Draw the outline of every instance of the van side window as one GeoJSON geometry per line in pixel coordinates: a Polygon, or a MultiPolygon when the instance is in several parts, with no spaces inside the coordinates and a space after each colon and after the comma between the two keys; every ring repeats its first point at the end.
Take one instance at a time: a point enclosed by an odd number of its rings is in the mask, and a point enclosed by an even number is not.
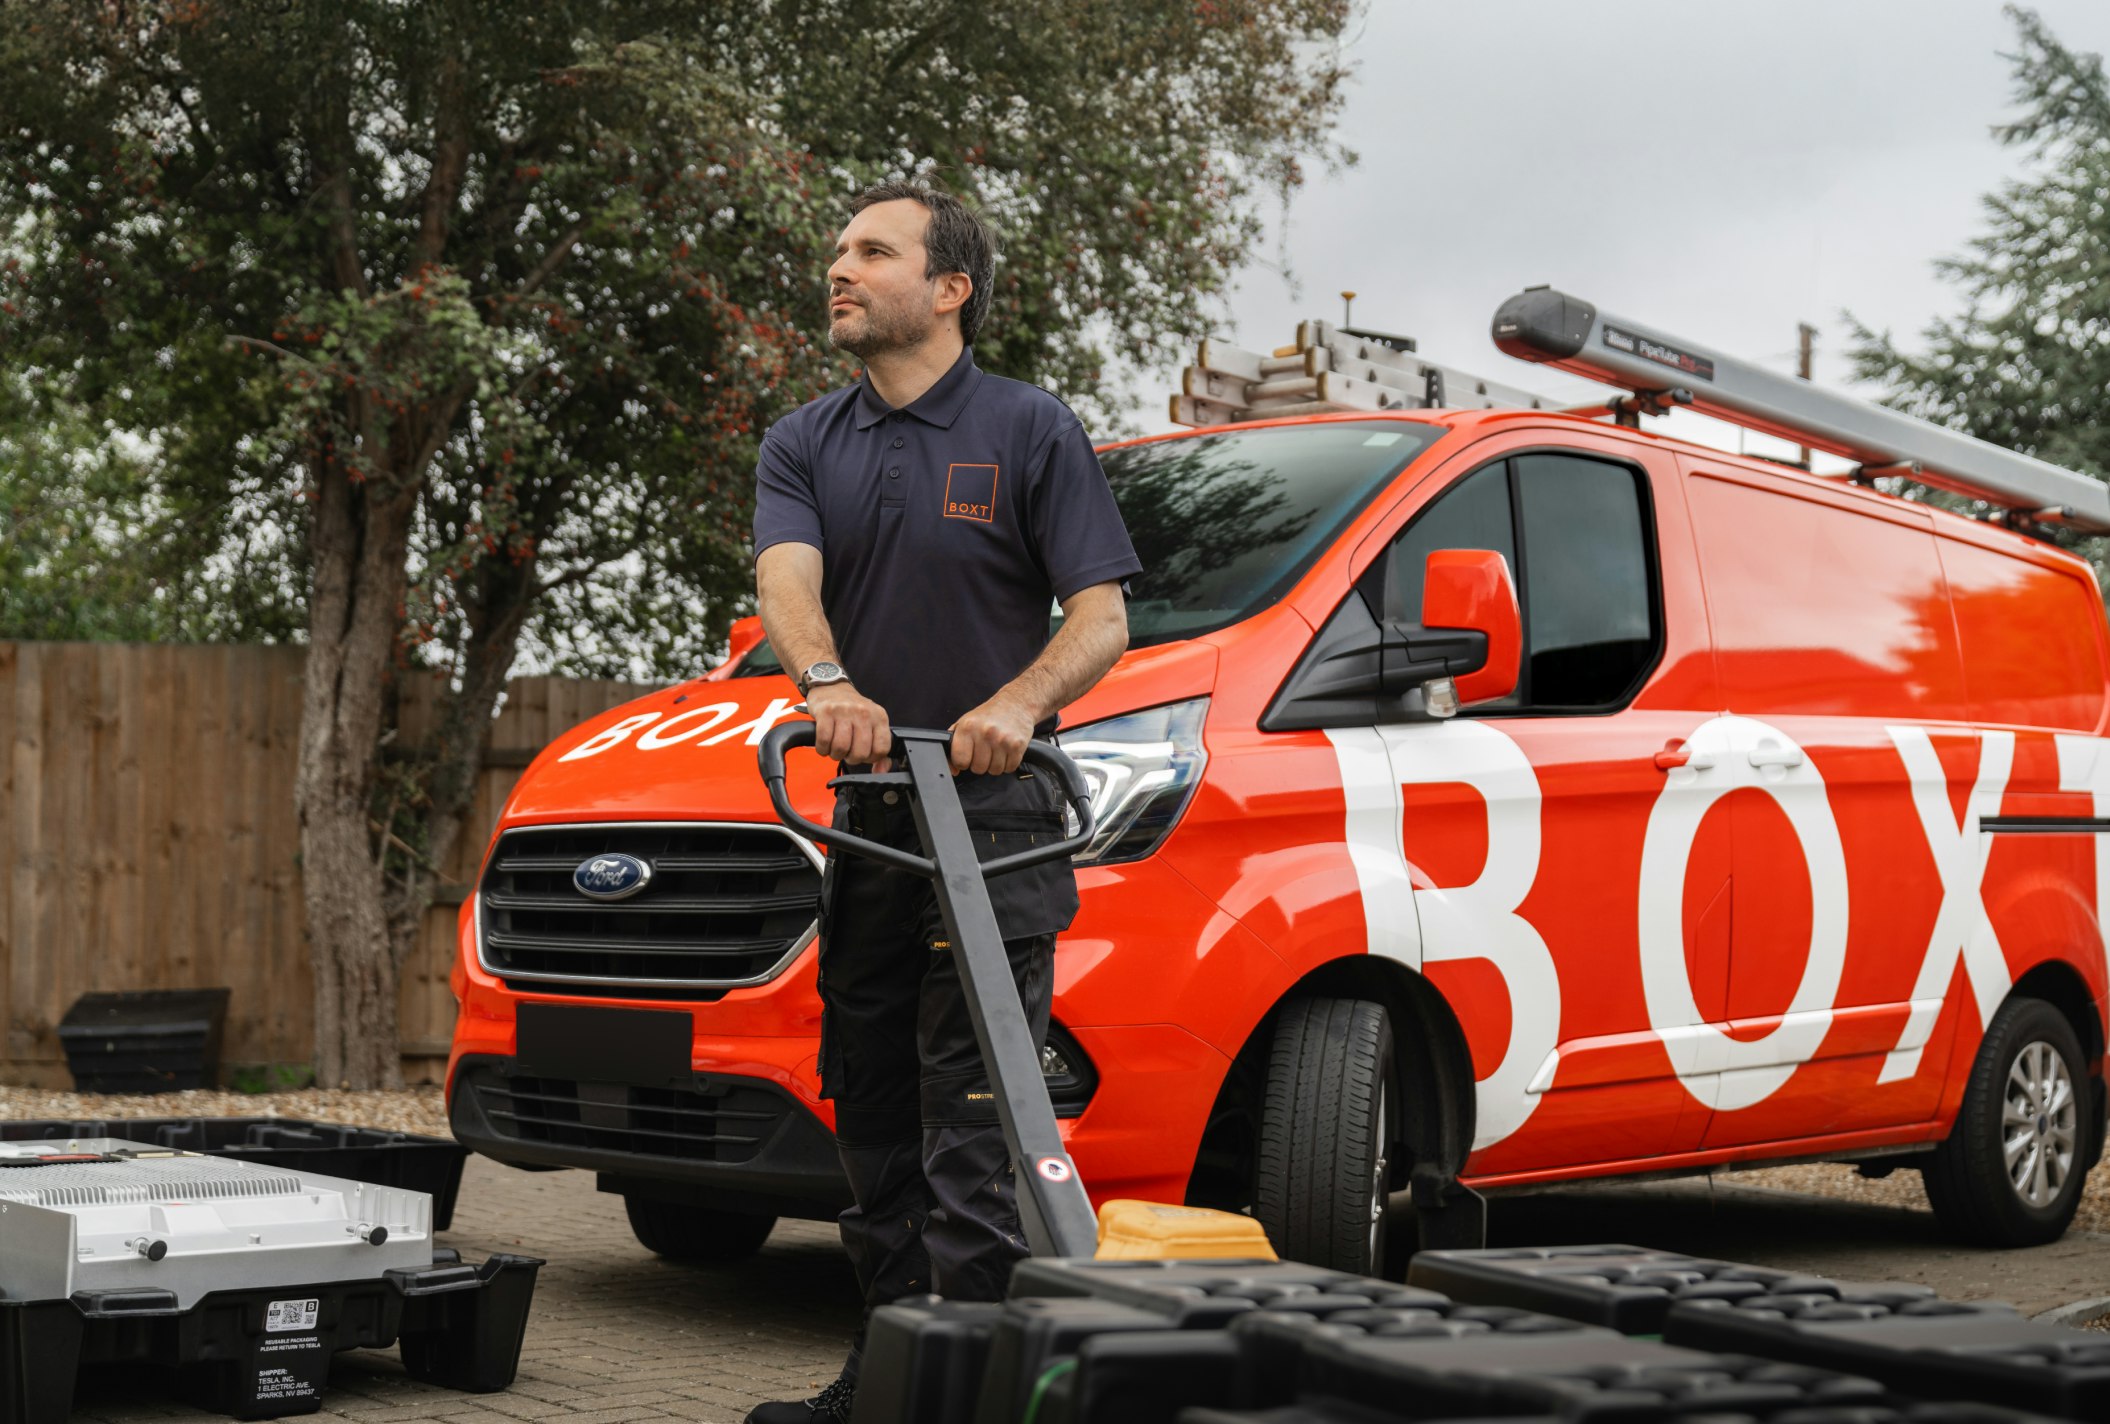
{"type": "Polygon", "coordinates": [[[1646,514],[1637,471],[1628,466],[1585,456],[1546,452],[1522,455],[1478,469],[1443,494],[1395,541],[1387,564],[1384,617],[1419,625],[1423,574],[1428,553],[1449,548],[1490,549],[1505,555],[1515,579],[1525,625],[1524,659],[1516,695],[1478,708],[1587,710],[1617,706],[1631,696],[1654,661],[1659,642],[1646,514]]]}
{"type": "Polygon", "coordinates": [[[1655,647],[1648,551],[1635,472],[1623,466],[1564,454],[1530,454],[1513,460],[1527,575],[1521,594],[1526,623],[1527,695],[1532,705],[1552,707],[1599,707],[1624,700],[1654,660],[1655,647]]]}
{"type": "Polygon", "coordinates": [[[1438,549],[1483,549],[1501,552],[1509,563],[1514,580],[1517,566],[1507,462],[1498,462],[1470,474],[1422,513],[1395,544],[1386,576],[1383,618],[1413,625],[1420,625],[1426,555],[1438,549]]]}

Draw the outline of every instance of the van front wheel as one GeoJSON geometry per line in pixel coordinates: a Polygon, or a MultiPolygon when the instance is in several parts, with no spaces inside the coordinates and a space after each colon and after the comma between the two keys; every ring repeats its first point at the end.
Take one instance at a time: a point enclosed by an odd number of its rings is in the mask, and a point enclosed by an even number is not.
{"type": "Polygon", "coordinates": [[[663,1257],[690,1264],[721,1265],[745,1260],[760,1250],[778,1219],[770,1215],[722,1211],[625,1192],[624,1203],[632,1232],[640,1244],[663,1257]]]}
{"type": "Polygon", "coordinates": [[[1922,1173],[1928,1196],[1939,1222],[1952,1234],[1977,1244],[2012,1247],[2046,1243],[2061,1237],[2076,1213],[2085,1177],[2089,1097],[2079,1041],[2069,1021],[2050,1003],[2027,997],[2008,1000],[1993,1017],[1972,1067],[1963,1100],[1949,1138],[1936,1148],[1922,1173]]]}
{"type": "Polygon", "coordinates": [[[1396,1131],[1391,1091],[1394,1049],[1388,1015],[1381,1004],[1365,1000],[1318,998],[1290,1002],[1279,1012],[1272,1042],[1259,1133],[1255,1213],[1280,1257],[1364,1275],[1377,1275],[1384,1260],[1389,1157],[1396,1131]]]}

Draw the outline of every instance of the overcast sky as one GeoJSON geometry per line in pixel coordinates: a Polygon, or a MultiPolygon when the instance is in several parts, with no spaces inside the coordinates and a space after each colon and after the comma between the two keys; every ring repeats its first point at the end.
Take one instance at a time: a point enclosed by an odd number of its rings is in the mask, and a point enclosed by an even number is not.
{"type": "MultiPolygon", "coordinates": [[[[2011,113],[2009,62],[2015,30],[1993,0],[1373,0],[1349,47],[1357,68],[1339,130],[1361,163],[1307,183],[1280,228],[1296,291],[1265,251],[1241,274],[1228,336],[1244,347],[1271,348],[1291,340],[1299,316],[1341,317],[1340,289],[1356,290],[1355,325],[1414,335],[1428,358],[1563,398],[1603,388],[1501,356],[1487,337],[1496,305],[1523,287],[1544,282],[1668,333],[1791,372],[1798,320],[1818,326],[1816,378],[1844,382],[1842,309],[1907,338],[1959,303],[1931,267],[1983,228],[1980,197],[2023,169],[2024,155],[1995,142],[1989,127],[2011,113]]],[[[2110,2],[2041,0],[2034,7],[2071,48],[2110,50],[2110,2]]],[[[1146,429],[1161,429],[1176,367],[1146,376],[1137,399],[1146,429]]],[[[1724,428],[1690,416],[1679,432],[1721,443],[1724,428]]]]}

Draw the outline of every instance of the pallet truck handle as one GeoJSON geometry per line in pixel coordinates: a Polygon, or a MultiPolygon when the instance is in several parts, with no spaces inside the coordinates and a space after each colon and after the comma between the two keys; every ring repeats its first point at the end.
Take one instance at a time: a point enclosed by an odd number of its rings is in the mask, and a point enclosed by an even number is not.
{"type": "MultiPolygon", "coordinates": [[[[928,879],[937,871],[931,859],[807,820],[792,806],[785,790],[785,753],[791,749],[815,744],[815,726],[810,720],[778,724],[766,733],[758,751],[761,773],[775,810],[783,821],[815,842],[862,855],[928,879]]],[[[1096,830],[1089,797],[1089,784],[1075,763],[1050,742],[1031,741],[1025,750],[1024,761],[1052,772],[1079,824],[1073,835],[982,863],[984,877],[1070,856],[1086,846],[1096,830]]],[[[947,733],[918,729],[899,729],[893,756],[903,760],[905,740],[950,742],[947,733]]]]}
{"type": "Polygon", "coordinates": [[[927,879],[936,877],[936,868],[932,859],[819,824],[804,817],[794,808],[785,790],[785,751],[798,747],[815,745],[816,725],[810,721],[779,723],[766,733],[758,749],[761,775],[774,808],[783,823],[817,843],[867,857],[927,879]]]}

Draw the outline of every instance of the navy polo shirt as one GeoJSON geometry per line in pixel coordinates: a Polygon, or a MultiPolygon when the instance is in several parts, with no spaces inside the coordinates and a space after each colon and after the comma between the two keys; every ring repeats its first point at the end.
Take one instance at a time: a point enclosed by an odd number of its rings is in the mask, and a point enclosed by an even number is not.
{"type": "Polygon", "coordinates": [[[1038,387],[984,373],[966,349],[943,377],[905,408],[891,409],[864,380],[811,402],[772,425],[759,450],[754,553],[784,541],[812,545],[823,555],[822,603],[844,667],[859,690],[902,726],[947,727],[1024,671],[1049,641],[1051,604],[1094,584],[1125,579],[1142,570],[1082,423],[1062,401],[1038,387]]]}

